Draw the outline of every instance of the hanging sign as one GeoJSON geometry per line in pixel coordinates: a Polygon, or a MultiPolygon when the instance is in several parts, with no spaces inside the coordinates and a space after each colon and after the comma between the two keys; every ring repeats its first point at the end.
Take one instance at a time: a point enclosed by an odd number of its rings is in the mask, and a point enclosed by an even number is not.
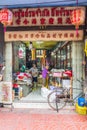
{"type": "Polygon", "coordinates": [[[35,60],[36,58],[36,51],[34,47],[31,51],[32,56],[32,60],[35,60]]]}
{"type": "MultiPolygon", "coordinates": [[[[31,26],[29,27],[34,26],[48,26],[48,25],[52,26],[56,25],[54,26],[67,25],[72,25],[70,18],[71,14],[72,11],[78,7],[43,7],[41,8],[26,8],[16,9],[12,9],[13,17],[14,19],[12,25],[9,26],[15,26],[13,27],[20,26],[31,26]]],[[[84,10],[85,13],[85,7],[79,7],[84,10]]]]}
{"type": "Polygon", "coordinates": [[[85,49],[84,50],[87,57],[87,38],[85,41],[85,49]]]}
{"type": "Polygon", "coordinates": [[[19,58],[23,58],[24,54],[23,56],[23,50],[20,46],[18,53],[18,56],[19,58]]]}
{"type": "Polygon", "coordinates": [[[34,41],[39,41],[37,40],[46,41],[51,41],[49,40],[57,41],[61,41],[62,38],[62,41],[71,41],[75,40],[73,41],[83,40],[83,30],[78,30],[78,38],[76,35],[76,31],[72,30],[68,31],[64,30],[61,31],[61,30],[56,31],[58,30],[53,30],[51,31],[20,31],[22,32],[18,31],[5,32],[5,40],[6,42],[11,41],[21,41],[19,40],[24,41],[29,41],[27,40],[34,41]]]}

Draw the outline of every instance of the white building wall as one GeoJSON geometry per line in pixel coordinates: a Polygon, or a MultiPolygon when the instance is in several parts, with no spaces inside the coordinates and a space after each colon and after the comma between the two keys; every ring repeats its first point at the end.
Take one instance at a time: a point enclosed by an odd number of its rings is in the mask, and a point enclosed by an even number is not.
{"type": "Polygon", "coordinates": [[[81,89],[81,84],[78,80],[82,81],[81,80],[81,78],[84,78],[84,71],[85,71],[83,67],[82,63],[84,59],[84,48],[83,50],[84,46],[84,42],[80,41],[82,42],[73,42],[72,45],[72,64],[73,78],[73,88],[77,88],[78,89],[73,89],[73,98],[77,96],[82,90],[81,89]]]}
{"type": "Polygon", "coordinates": [[[11,83],[12,79],[12,43],[10,42],[8,43],[6,43],[5,46],[5,62],[6,60],[5,67],[6,65],[5,69],[5,73],[4,80],[6,81],[10,81],[11,83]]]}

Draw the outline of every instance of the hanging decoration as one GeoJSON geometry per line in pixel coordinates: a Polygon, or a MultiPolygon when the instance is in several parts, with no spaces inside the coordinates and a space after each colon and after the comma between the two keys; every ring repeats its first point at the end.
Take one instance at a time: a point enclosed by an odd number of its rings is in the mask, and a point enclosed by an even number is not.
{"type": "Polygon", "coordinates": [[[22,47],[20,47],[18,52],[18,56],[19,58],[23,58],[24,54],[24,51],[22,47]]]}
{"type": "Polygon", "coordinates": [[[30,51],[33,47],[33,45],[31,41],[29,44],[29,49],[30,51]]]}
{"type": "Polygon", "coordinates": [[[43,58],[45,58],[46,54],[46,50],[43,50],[43,58]]]}
{"type": "Polygon", "coordinates": [[[13,16],[12,12],[8,9],[2,9],[0,12],[0,21],[4,26],[4,33],[6,30],[6,26],[11,25],[12,24],[13,16]]]}
{"type": "Polygon", "coordinates": [[[85,49],[84,49],[86,57],[87,57],[87,38],[85,41],[85,49]]]}
{"type": "Polygon", "coordinates": [[[32,59],[33,60],[37,59],[36,58],[36,51],[34,47],[31,51],[32,59]]]}
{"type": "Polygon", "coordinates": [[[43,66],[45,66],[45,65],[46,59],[45,61],[46,57],[46,50],[43,50],[43,66]]]}
{"type": "Polygon", "coordinates": [[[74,9],[71,14],[71,22],[74,26],[75,25],[76,30],[76,34],[78,37],[78,32],[79,26],[83,24],[85,19],[85,12],[83,8],[76,8],[78,9],[74,9]]]}

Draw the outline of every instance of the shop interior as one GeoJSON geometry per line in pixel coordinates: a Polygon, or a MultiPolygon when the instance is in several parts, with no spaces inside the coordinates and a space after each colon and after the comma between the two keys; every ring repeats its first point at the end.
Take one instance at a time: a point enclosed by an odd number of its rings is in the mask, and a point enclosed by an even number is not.
{"type": "Polygon", "coordinates": [[[70,71],[72,70],[72,42],[66,41],[68,42],[46,41],[30,41],[26,42],[26,41],[24,42],[19,42],[13,43],[13,101],[25,102],[41,102],[46,101],[46,92],[48,93],[54,89],[56,87],[61,87],[61,86],[65,87],[65,86],[69,87],[70,85],[70,77],[63,73],[64,72],[67,70],[70,71]],[[49,70],[50,72],[49,77],[49,81],[46,87],[46,88],[45,92],[41,90],[42,88],[42,71],[43,67],[47,64],[49,64],[49,70]],[[31,68],[33,63],[35,63],[38,69],[38,80],[37,87],[34,91],[34,89],[32,81],[32,75],[33,74],[29,73],[29,69],[31,68]],[[46,91],[47,90],[49,91],[46,91]]]}

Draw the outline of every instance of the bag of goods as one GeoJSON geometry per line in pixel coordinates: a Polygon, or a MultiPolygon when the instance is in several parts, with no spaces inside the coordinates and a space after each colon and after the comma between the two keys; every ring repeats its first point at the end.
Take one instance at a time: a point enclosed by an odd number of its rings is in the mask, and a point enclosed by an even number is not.
{"type": "Polygon", "coordinates": [[[41,90],[41,96],[47,98],[47,96],[48,96],[50,92],[53,92],[45,87],[42,87],[41,90]]]}

